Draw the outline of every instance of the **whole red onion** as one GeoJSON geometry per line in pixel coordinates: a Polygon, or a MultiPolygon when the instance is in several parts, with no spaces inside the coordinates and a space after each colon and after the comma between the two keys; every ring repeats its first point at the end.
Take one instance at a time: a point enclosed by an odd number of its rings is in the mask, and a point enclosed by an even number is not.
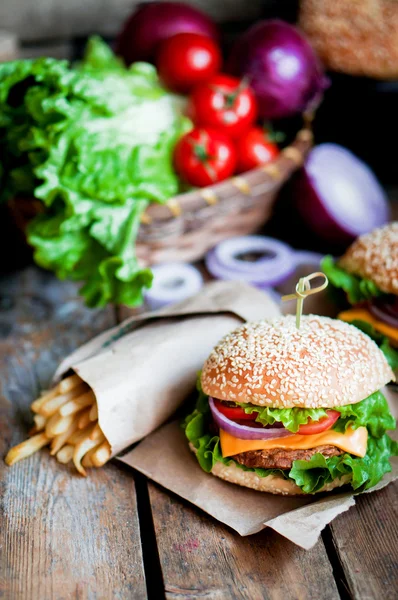
{"type": "Polygon", "coordinates": [[[248,30],[238,41],[232,51],[229,62],[229,71],[238,76],[246,76],[258,99],[260,115],[266,119],[275,119],[289,117],[315,106],[319,100],[323,90],[328,86],[328,80],[324,75],[319,61],[313,49],[297,28],[285,22],[278,20],[260,21],[248,30]]]}
{"type": "Polygon", "coordinates": [[[116,53],[123,57],[127,64],[137,61],[154,61],[157,48],[162,41],[179,33],[196,33],[204,35],[216,40],[218,39],[218,30],[210,18],[197,9],[179,2],[151,2],[140,4],[125,23],[116,43],[116,53]]]}

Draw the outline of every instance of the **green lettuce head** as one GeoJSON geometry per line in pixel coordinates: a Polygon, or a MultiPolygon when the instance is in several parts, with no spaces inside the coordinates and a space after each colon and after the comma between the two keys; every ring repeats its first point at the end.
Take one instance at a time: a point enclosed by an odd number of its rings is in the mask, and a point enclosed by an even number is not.
{"type": "Polygon", "coordinates": [[[134,249],[142,213],[150,202],[163,203],[179,192],[179,181],[173,167],[173,151],[178,138],[192,126],[182,114],[180,98],[164,90],[160,84],[154,66],[139,62],[128,68],[124,67],[107,45],[95,37],[89,41],[84,60],[74,67],[63,61],[52,59],[20,60],[0,65],[0,199],[22,196],[34,196],[42,201],[42,211],[28,226],[27,237],[34,250],[35,261],[42,267],[53,270],[60,279],[68,278],[84,282],[81,292],[90,306],[104,306],[108,301],[133,306],[141,304],[143,290],[151,285],[152,275],[150,270],[139,265],[134,249]]]}

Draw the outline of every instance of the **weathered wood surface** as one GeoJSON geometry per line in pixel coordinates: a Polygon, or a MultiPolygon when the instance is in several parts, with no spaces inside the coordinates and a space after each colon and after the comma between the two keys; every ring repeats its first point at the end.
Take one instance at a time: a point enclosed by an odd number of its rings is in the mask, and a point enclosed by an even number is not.
{"type": "MultiPolygon", "coordinates": [[[[117,598],[181,600],[195,598],[252,600],[263,599],[291,600],[296,598],[331,600],[341,598],[393,600],[398,594],[397,482],[381,491],[358,498],[357,506],[334,521],[312,551],[305,552],[271,530],[242,538],[188,504],[128,469],[111,464],[83,479],[42,452],[10,468],[0,461],[0,598],[23,600],[48,600],[64,598],[117,598]]],[[[41,388],[47,386],[58,361],[74,347],[126,315],[128,311],[92,311],[84,308],[73,284],[57,282],[52,276],[32,267],[0,280],[0,457],[4,456],[10,445],[23,440],[30,425],[29,404],[41,388]]]]}
{"type": "Polygon", "coordinates": [[[330,542],[334,545],[341,570],[344,574],[344,584],[350,592],[351,597],[359,600],[372,599],[395,600],[398,595],[398,483],[397,481],[380,491],[358,497],[355,509],[336,518],[330,526],[331,532],[330,542]]]}
{"type": "MultiPolygon", "coordinates": [[[[133,476],[113,465],[95,472],[85,479],[78,477],[43,451],[11,468],[0,462],[0,597],[15,600],[41,600],[67,598],[129,598],[144,599],[146,595],[134,482],[133,476]]],[[[84,308],[81,299],[76,298],[76,288],[73,284],[57,282],[52,276],[31,267],[16,275],[1,279],[0,324],[0,361],[1,383],[0,408],[0,455],[2,459],[10,446],[24,439],[31,424],[29,405],[41,388],[48,386],[56,365],[63,356],[96,333],[114,323],[113,310],[93,311],[84,308]]]]}
{"type": "MultiPolygon", "coordinates": [[[[110,35],[115,35],[123,22],[140,0],[83,0],[41,0],[1,0],[0,5],[0,18],[1,28],[15,33],[24,41],[29,41],[86,35],[93,32],[110,35]]],[[[186,2],[203,10],[217,21],[250,21],[260,16],[264,0],[218,0],[186,0],[186,2]]]]}
{"type": "Polygon", "coordinates": [[[249,600],[262,599],[266,600],[300,598],[311,600],[333,600],[339,597],[331,566],[322,540],[310,551],[305,551],[270,530],[249,537],[239,537],[228,528],[219,524],[180,499],[164,491],[157,485],[149,483],[149,492],[167,600],[199,598],[249,600]]]}

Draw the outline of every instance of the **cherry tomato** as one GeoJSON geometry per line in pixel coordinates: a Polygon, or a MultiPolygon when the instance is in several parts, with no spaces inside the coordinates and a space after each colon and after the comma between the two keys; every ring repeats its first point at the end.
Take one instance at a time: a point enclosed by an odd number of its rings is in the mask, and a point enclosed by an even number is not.
{"type": "Polygon", "coordinates": [[[304,425],[301,425],[298,431],[298,434],[306,435],[310,435],[320,433],[327,430],[331,428],[340,416],[340,412],[332,410],[327,410],[327,417],[324,418],[316,422],[312,421],[304,425]]]}
{"type": "Polygon", "coordinates": [[[269,140],[266,133],[260,127],[253,127],[246,132],[237,140],[236,144],[238,160],[237,171],[241,173],[252,169],[269,162],[276,158],[279,154],[279,150],[278,146],[269,140]]]}
{"type": "Polygon", "coordinates": [[[254,93],[245,81],[222,74],[213,76],[204,83],[197,86],[193,91],[188,109],[189,114],[197,125],[219,129],[236,139],[249,129],[256,119],[257,115],[257,105],[254,93]]]}
{"type": "Polygon", "coordinates": [[[175,166],[177,171],[183,180],[192,185],[201,187],[206,186],[230,177],[235,172],[236,162],[236,151],[233,143],[226,135],[219,131],[208,128],[195,128],[180,139],[175,148],[174,157],[175,166]]]}
{"type": "Polygon", "coordinates": [[[257,418],[257,413],[247,414],[245,412],[242,408],[238,407],[231,407],[226,405],[222,402],[215,399],[214,402],[216,407],[223,415],[232,420],[237,421],[253,421],[257,418]]]}
{"type": "Polygon", "coordinates": [[[194,33],[180,33],[168,39],[162,43],[159,49],[157,61],[158,72],[165,85],[172,90],[184,93],[189,91],[194,86],[205,81],[219,70],[221,63],[221,54],[219,49],[215,42],[206,36],[194,33]]]}

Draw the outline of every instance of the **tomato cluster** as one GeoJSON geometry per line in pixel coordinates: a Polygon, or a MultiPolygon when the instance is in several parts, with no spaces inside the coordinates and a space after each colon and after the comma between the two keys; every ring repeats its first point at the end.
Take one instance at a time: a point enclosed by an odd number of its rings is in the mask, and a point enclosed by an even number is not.
{"type": "Polygon", "coordinates": [[[191,185],[201,187],[213,184],[229,177],[235,173],[241,173],[267,163],[275,158],[279,152],[278,146],[271,140],[267,131],[256,125],[258,114],[256,98],[247,81],[219,73],[222,62],[220,50],[215,42],[208,37],[194,33],[180,33],[166,40],[159,48],[157,65],[160,77],[167,87],[178,92],[189,93],[187,113],[196,127],[180,139],[175,148],[175,167],[183,181],[191,185]]]}

